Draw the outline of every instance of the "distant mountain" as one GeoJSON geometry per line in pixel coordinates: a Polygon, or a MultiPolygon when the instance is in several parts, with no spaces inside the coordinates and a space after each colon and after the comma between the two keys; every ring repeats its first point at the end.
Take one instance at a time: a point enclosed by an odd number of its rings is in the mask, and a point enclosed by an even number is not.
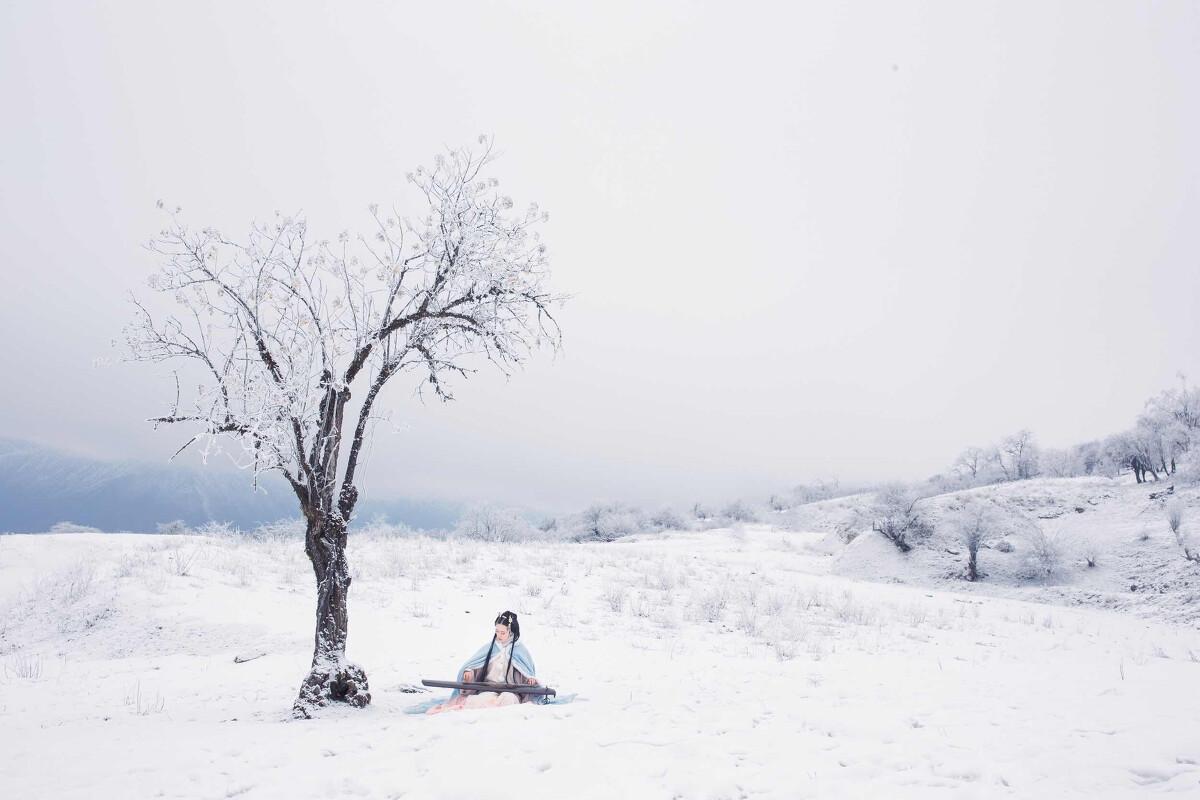
{"type": "MultiPolygon", "coordinates": [[[[192,526],[211,520],[228,521],[246,530],[264,522],[300,516],[297,500],[285,481],[275,474],[261,475],[259,492],[253,492],[248,474],[129,460],[107,461],[75,455],[22,439],[0,437],[0,532],[42,532],[59,522],[68,521],[111,531],[155,531],[158,523],[180,519],[192,526]]],[[[460,511],[454,504],[396,499],[363,498],[356,511],[356,520],[367,521],[381,514],[394,523],[402,522],[415,528],[437,528],[450,526],[460,511]]]]}

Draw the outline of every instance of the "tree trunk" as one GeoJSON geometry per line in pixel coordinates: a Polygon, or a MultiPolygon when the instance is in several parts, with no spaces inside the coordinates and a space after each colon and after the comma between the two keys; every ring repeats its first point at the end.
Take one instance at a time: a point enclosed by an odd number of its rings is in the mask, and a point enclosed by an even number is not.
{"type": "Polygon", "coordinates": [[[365,672],[361,667],[346,660],[345,653],[348,630],[347,594],[351,581],[345,551],[347,533],[345,520],[336,512],[330,516],[310,515],[306,537],[306,551],[313,566],[317,587],[316,624],[312,668],[303,681],[293,708],[293,715],[298,718],[310,718],[315,710],[334,701],[345,702],[355,707],[367,706],[371,698],[365,672]]]}

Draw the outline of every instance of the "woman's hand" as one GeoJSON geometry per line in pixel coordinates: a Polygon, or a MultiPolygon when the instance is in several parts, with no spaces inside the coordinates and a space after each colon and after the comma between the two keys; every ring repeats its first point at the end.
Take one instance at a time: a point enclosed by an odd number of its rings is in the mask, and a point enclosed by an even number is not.
{"type": "Polygon", "coordinates": [[[473,682],[474,678],[474,671],[470,669],[466,669],[463,674],[462,682],[473,682]]]}
{"type": "Polygon", "coordinates": [[[534,677],[528,677],[527,679],[527,683],[532,686],[534,685],[538,685],[538,680],[534,677]]]}

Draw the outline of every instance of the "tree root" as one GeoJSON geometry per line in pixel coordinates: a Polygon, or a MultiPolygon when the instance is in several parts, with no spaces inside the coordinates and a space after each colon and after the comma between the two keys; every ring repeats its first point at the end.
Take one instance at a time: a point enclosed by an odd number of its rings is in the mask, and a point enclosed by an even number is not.
{"type": "Polygon", "coordinates": [[[310,719],[317,709],[325,706],[332,702],[344,702],[354,707],[362,708],[370,703],[371,697],[365,672],[359,665],[348,662],[338,662],[331,664],[321,664],[314,667],[302,682],[299,693],[293,707],[293,716],[298,719],[310,719]]]}

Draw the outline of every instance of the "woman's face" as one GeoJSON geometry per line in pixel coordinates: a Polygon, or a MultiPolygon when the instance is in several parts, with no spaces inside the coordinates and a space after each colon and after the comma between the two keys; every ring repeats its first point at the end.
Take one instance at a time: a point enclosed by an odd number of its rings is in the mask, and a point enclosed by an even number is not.
{"type": "Polygon", "coordinates": [[[498,642],[505,645],[509,640],[511,633],[509,627],[501,623],[495,624],[495,635],[498,642]]]}

